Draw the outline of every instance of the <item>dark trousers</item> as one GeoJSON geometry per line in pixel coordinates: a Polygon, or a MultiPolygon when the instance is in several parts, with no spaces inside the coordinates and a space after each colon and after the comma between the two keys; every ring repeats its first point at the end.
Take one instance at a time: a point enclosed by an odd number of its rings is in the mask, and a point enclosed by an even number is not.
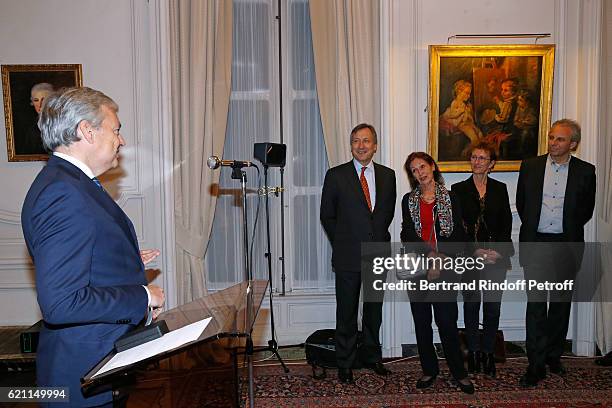
{"type": "MultiPolygon", "coordinates": [[[[567,335],[571,305],[572,291],[546,291],[530,290],[528,294],[528,301],[526,311],[526,348],[530,371],[538,372],[544,371],[546,362],[558,362],[563,352],[563,348],[567,335]],[[550,297],[550,302],[546,302],[550,297]]],[[[536,238],[538,253],[524,269],[526,279],[535,279],[539,281],[562,281],[566,279],[574,279],[576,272],[575,248],[570,244],[566,243],[562,234],[538,234],[536,238]]]]}
{"type": "Polygon", "coordinates": [[[435,321],[438,328],[446,360],[452,375],[455,379],[460,380],[468,376],[463,363],[463,357],[460,349],[460,345],[457,328],[458,311],[456,302],[430,302],[412,301],[414,297],[411,297],[411,308],[414,321],[419,355],[421,365],[424,375],[429,376],[436,376],[439,372],[438,359],[435,350],[433,341],[432,318],[432,308],[435,321]]]}
{"type": "MultiPolygon", "coordinates": [[[[357,358],[357,339],[358,325],[357,321],[362,278],[361,272],[335,270],[336,312],[336,356],[338,367],[343,368],[352,368],[357,358]]],[[[382,361],[382,353],[379,339],[379,335],[382,319],[382,292],[378,302],[364,302],[363,307],[362,325],[363,337],[359,355],[362,363],[374,363],[382,361]]]]}
{"type": "MultiPolygon", "coordinates": [[[[467,346],[469,351],[481,351],[485,353],[494,353],[495,348],[496,334],[499,327],[499,319],[500,319],[502,291],[487,291],[483,294],[480,290],[475,291],[463,291],[463,298],[464,302],[463,304],[467,346]],[[483,334],[482,338],[480,337],[479,326],[479,318],[481,302],[483,307],[483,334]]],[[[505,267],[498,267],[494,265],[487,265],[483,271],[476,271],[466,272],[463,277],[465,282],[469,282],[480,279],[490,280],[494,282],[501,282],[505,279],[506,273],[505,267]]]]}

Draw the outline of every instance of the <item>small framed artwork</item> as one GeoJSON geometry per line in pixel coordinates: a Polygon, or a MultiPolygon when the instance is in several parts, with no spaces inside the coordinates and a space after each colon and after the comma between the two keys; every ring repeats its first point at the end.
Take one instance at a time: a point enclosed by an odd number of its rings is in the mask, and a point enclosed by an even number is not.
{"type": "Polygon", "coordinates": [[[3,98],[5,119],[8,161],[36,161],[47,160],[48,155],[43,147],[37,122],[39,113],[45,97],[50,93],[65,87],[82,86],[82,68],[80,64],[42,64],[40,65],[2,65],[1,69],[2,75],[3,98]]]}
{"type": "Polygon", "coordinates": [[[551,116],[555,45],[462,45],[456,46],[430,45],[429,114],[429,131],[428,150],[442,171],[459,172],[471,172],[467,154],[472,146],[482,141],[492,144],[497,150],[498,160],[494,169],[504,171],[518,171],[522,159],[536,156],[545,152],[551,116]]]}

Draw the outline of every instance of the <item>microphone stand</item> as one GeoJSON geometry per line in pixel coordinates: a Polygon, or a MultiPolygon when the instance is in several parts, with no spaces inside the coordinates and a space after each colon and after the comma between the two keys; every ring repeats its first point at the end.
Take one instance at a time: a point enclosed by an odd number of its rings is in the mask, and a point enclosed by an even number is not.
{"type": "Polygon", "coordinates": [[[252,278],[252,271],[250,270],[248,246],[248,233],[247,210],[247,198],[246,187],[247,179],[246,172],[242,169],[243,165],[239,163],[232,164],[232,173],[231,178],[236,179],[241,181],[242,206],[243,224],[243,234],[244,256],[244,263],[245,279],[250,287],[252,278]]]}
{"type": "Polygon", "coordinates": [[[267,249],[265,256],[267,260],[268,277],[269,293],[270,314],[271,334],[271,338],[268,342],[268,346],[257,350],[258,351],[269,351],[277,358],[286,373],[290,372],[278,352],[278,345],[276,340],[274,316],[273,299],[272,270],[272,259],[271,252],[269,204],[268,177],[268,165],[264,164],[264,185],[265,203],[266,225],[267,249]]]}
{"type": "MultiPolygon", "coordinates": [[[[246,172],[242,169],[243,163],[235,162],[232,165],[232,172],[231,179],[241,180],[242,207],[243,229],[244,263],[245,280],[247,281],[247,295],[252,294],[251,286],[252,284],[252,272],[250,267],[249,258],[248,233],[247,210],[247,194],[246,189],[247,179],[246,172]]],[[[253,364],[253,344],[251,336],[246,336],[246,357],[248,369],[248,392],[250,407],[254,407],[254,387],[253,364]]],[[[247,306],[247,313],[246,315],[247,323],[250,323],[251,318],[250,313],[251,308],[247,306]]]]}

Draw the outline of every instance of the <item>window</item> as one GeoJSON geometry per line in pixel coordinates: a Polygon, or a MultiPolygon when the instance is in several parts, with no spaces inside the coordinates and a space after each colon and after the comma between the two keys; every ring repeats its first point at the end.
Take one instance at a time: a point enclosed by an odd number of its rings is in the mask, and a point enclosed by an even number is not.
{"type": "MultiPolygon", "coordinates": [[[[286,290],[332,290],[331,248],[319,221],[319,205],[324,174],[328,167],[317,99],[308,0],[290,0],[281,2],[283,37],[282,42],[284,141],[287,145],[287,164],[284,175],[285,193],[285,242],[286,290]]],[[[280,115],[278,45],[278,26],[275,18],[277,2],[272,0],[234,0],[232,88],[224,153],[226,159],[251,160],[254,142],[280,142],[279,119],[280,115]]],[[[220,194],[217,204],[211,237],[205,258],[209,289],[214,290],[224,288],[242,280],[244,276],[240,184],[238,180],[231,180],[231,170],[223,168],[220,177],[220,194]]],[[[280,198],[270,196],[271,249],[273,264],[273,285],[278,291],[281,283],[281,256],[280,198]]],[[[265,223],[265,203],[262,197],[258,224],[253,245],[253,277],[260,279],[267,279],[265,223]]],[[[248,168],[248,204],[249,239],[251,242],[257,202],[257,172],[248,168]]],[[[280,185],[280,169],[270,168],[268,186],[280,185]]]]}

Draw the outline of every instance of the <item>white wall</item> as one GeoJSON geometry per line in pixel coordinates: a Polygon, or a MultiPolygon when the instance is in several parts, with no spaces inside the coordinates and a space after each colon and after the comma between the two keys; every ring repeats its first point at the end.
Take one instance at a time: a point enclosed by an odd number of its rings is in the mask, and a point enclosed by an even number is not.
{"type": "MultiPolygon", "coordinates": [[[[419,150],[426,151],[428,135],[427,107],[429,66],[428,45],[447,44],[448,37],[459,34],[538,33],[551,33],[551,38],[538,40],[539,44],[556,43],[553,114],[553,120],[563,117],[575,118],[583,125],[583,135],[580,156],[594,163],[597,133],[589,130],[596,129],[596,110],[589,105],[596,103],[597,87],[591,84],[598,76],[594,64],[597,58],[595,38],[598,27],[598,0],[573,1],[559,0],[517,0],[513,1],[453,0],[390,0],[385,2],[384,27],[388,28],[389,44],[387,67],[383,71],[387,77],[388,134],[381,147],[386,150],[389,161],[398,174],[398,192],[400,197],[410,189],[402,166],[409,152],[419,150]]],[[[408,303],[393,303],[385,306],[386,322],[392,321],[383,328],[383,346],[387,355],[399,355],[401,343],[414,343],[414,331],[408,303]]],[[[506,338],[524,340],[524,304],[503,304],[500,326],[505,332],[506,338]]],[[[494,173],[493,177],[507,183],[514,215],[513,238],[517,242],[519,223],[514,204],[517,173],[494,173]]],[[[533,39],[512,40],[486,39],[460,40],[450,40],[449,45],[518,43],[533,43],[533,39]]],[[[585,342],[584,347],[577,351],[588,354],[592,343],[592,325],[582,325],[573,337],[585,342]]],[[[398,205],[394,222],[392,236],[399,237],[401,210],[398,205]]],[[[448,185],[467,178],[468,174],[444,174],[448,185]]],[[[581,315],[588,319],[592,311],[591,305],[580,305],[581,315]]]]}
{"type": "MultiPolygon", "coordinates": [[[[162,247],[162,227],[159,164],[159,144],[152,133],[151,118],[151,82],[149,56],[149,35],[147,2],[143,0],[77,0],[22,0],[18,1],[0,0],[0,64],[82,63],[84,85],[101,90],[110,96],[118,103],[123,136],[128,144],[123,148],[120,168],[100,178],[105,186],[133,221],[142,248],[162,247]]],[[[37,321],[40,315],[35,297],[33,269],[23,240],[19,220],[22,203],[30,184],[44,163],[40,162],[7,163],[5,129],[0,130],[0,240],[0,325],[26,325],[37,321]]],[[[167,258],[161,257],[151,268],[165,264],[167,258]]],[[[165,268],[157,283],[163,285],[166,272],[165,268]]]]}

